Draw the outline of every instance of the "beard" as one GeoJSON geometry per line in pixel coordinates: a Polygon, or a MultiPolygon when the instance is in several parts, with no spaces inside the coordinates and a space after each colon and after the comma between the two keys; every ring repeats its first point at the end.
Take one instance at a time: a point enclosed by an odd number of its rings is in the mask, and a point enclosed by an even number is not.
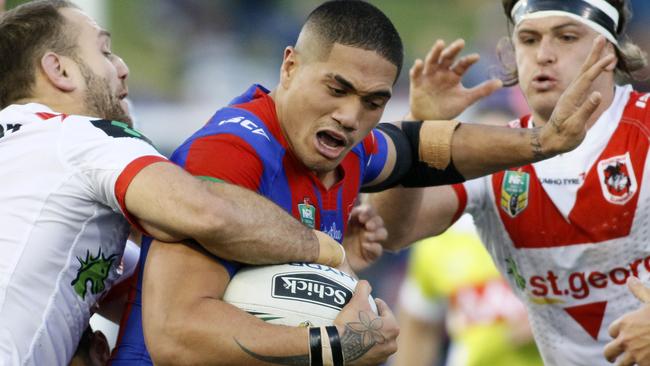
{"type": "Polygon", "coordinates": [[[88,116],[92,116],[115,121],[126,122],[131,128],[133,123],[129,113],[121,106],[120,99],[111,93],[110,83],[104,78],[98,76],[83,62],[78,62],[81,74],[85,81],[87,88],[84,98],[84,107],[88,116]]]}

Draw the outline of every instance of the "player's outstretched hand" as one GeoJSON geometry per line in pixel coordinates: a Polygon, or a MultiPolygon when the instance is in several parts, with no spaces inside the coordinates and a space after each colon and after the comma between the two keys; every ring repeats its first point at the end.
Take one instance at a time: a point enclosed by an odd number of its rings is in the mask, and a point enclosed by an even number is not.
{"type": "Polygon", "coordinates": [[[628,287],[631,293],[640,300],[644,304],[637,310],[629,313],[622,316],[613,322],[608,329],[609,333],[613,340],[607,344],[604,350],[604,354],[608,361],[612,363],[616,361],[616,365],[621,366],[635,365],[642,366],[650,366],[650,288],[646,287],[635,277],[630,277],[627,282],[628,287]]]}
{"type": "Polygon", "coordinates": [[[417,59],[410,71],[410,111],[409,120],[449,120],[455,118],[468,107],[480,99],[491,94],[502,87],[502,81],[495,79],[489,80],[473,88],[465,88],[460,81],[470,67],[476,63],[481,57],[477,54],[473,54],[456,59],[466,44],[463,39],[458,39],[446,47],[444,41],[438,39],[424,60],[417,59]]]}
{"type": "Polygon", "coordinates": [[[395,317],[385,302],[380,299],[375,299],[378,314],[374,313],[370,306],[369,299],[371,288],[367,281],[361,279],[358,283],[353,296],[349,303],[345,306],[334,321],[340,335],[345,365],[377,365],[386,361],[389,356],[396,352],[397,348],[396,340],[399,330],[395,317]]]}
{"type": "Polygon", "coordinates": [[[606,43],[605,37],[600,36],[595,39],[591,52],[582,66],[579,74],[561,96],[548,122],[541,129],[540,136],[542,152],[547,157],[573,150],[583,141],[587,130],[587,123],[602,101],[602,96],[597,92],[588,93],[594,81],[604,71],[613,69],[616,60],[614,54],[603,55],[606,43]]]}
{"type": "Polygon", "coordinates": [[[382,218],[373,207],[367,204],[361,204],[351,211],[348,225],[343,243],[349,264],[354,272],[358,272],[364,269],[376,261],[383,254],[383,247],[381,243],[387,240],[388,234],[382,218]]]}

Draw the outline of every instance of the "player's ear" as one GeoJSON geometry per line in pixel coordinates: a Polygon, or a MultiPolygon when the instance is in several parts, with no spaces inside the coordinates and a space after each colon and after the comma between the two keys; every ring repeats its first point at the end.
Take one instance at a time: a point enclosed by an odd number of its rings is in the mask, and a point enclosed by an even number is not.
{"type": "Polygon", "coordinates": [[[298,64],[297,56],[297,52],[295,48],[291,46],[285,48],[284,54],[283,61],[281,68],[280,82],[283,87],[287,88],[295,74],[298,64]]]}
{"type": "Polygon", "coordinates": [[[72,61],[62,56],[50,51],[45,53],[41,59],[40,62],[41,69],[47,81],[55,87],[65,92],[70,92],[77,88],[76,87],[73,77],[71,74],[69,68],[72,61]]]}

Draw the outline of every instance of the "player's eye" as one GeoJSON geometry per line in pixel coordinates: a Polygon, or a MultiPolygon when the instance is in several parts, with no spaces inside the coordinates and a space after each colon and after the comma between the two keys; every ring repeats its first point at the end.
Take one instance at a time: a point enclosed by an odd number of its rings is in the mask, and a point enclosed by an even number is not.
{"type": "Polygon", "coordinates": [[[331,94],[335,96],[342,96],[346,95],[346,91],[343,89],[338,88],[330,86],[328,86],[328,88],[331,94]]]}

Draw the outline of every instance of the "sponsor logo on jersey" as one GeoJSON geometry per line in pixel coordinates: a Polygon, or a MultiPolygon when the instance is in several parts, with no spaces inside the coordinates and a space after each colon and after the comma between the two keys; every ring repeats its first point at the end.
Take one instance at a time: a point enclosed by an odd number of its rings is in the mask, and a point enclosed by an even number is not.
{"type": "Polygon", "coordinates": [[[607,201],[614,204],[623,205],[629,201],[634,195],[638,188],[630,157],[628,153],[602,160],[598,162],[598,172],[600,180],[602,192],[607,201]]]}
{"type": "Polygon", "coordinates": [[[526,292],[530,301],[538,305],[553,305],[562,307],[589,335],[596,339],[600,329],[607,303],[606,301],[586,303],[575,305],[573,300],[581,300],[589,298],[592,292],[600,290],[604,291],[611,286],[625,286],[628,278],[632,276],[639,277],[641,271],[645,270],[646,273],[650,273],[650,256],[643,258],[637,258],[624,265],[612,268],[592,271],[576,271],[568,273],[557,273],[552,270],[530,276],[525,280],[526,284],[523,289],[517,284],[520,290],[526,292]]]}
{"type": "Polygon", "coordinates": [[[77,257],[80,265],[76,277],[71,283],[76,293],[84,300],[90,284],[90,292],[95,295],[100,293],[105,290],[105,282],[108,276],[111,266],[117,257],[116,253],[106,258],[100,249],[96,256],[92,256],[89,250],[87,250],[85,259],[77,257]]]}
{"type": "Polygon", "coordinates": [[[517,171],[509,171],[511,170],[505,172],[502,185],[501,200],[500,204],[502,209],[511,217],[514,218],[519,214],[527,207],[528,201],[529,186],[530,177],[528,173],[517,171]]]}
{"type": "Polygon", "coordinates": [[[301,204],[298,204],[298,209],[300,217],[301,222],[305,225],[313,229],[315,226],[315,221],[316,211],[314,206],[310,204],[309,198],[305,198],[301,204]]]}
{"type": "Polygon", "coordinates": [[[327,229],[322,230],[327,234],[327,235],[338,241],[342,240],[342,231],[338,229],[335,222],[333,222],[331,226],[327,229]]]}
{"type": "Polygon", "coordinates": [[[341,310],[348,303],[352,296],[352,291],[340,284],[324,276],[317,273],[285,273],[276,275],[273,278],[272,297],[311,303],[316,304],[338,310],[341,310]]]}
{"type": "Polygon", "coordinates": [[[270,139],[264,130],[256,124],[250,120],[249,120],[244,117],[236,117],[221,121],[217,124],[220,126],[226,124],[232,123],[237,124],[255,134],[261,135],[270,141],[270,139]]]}

